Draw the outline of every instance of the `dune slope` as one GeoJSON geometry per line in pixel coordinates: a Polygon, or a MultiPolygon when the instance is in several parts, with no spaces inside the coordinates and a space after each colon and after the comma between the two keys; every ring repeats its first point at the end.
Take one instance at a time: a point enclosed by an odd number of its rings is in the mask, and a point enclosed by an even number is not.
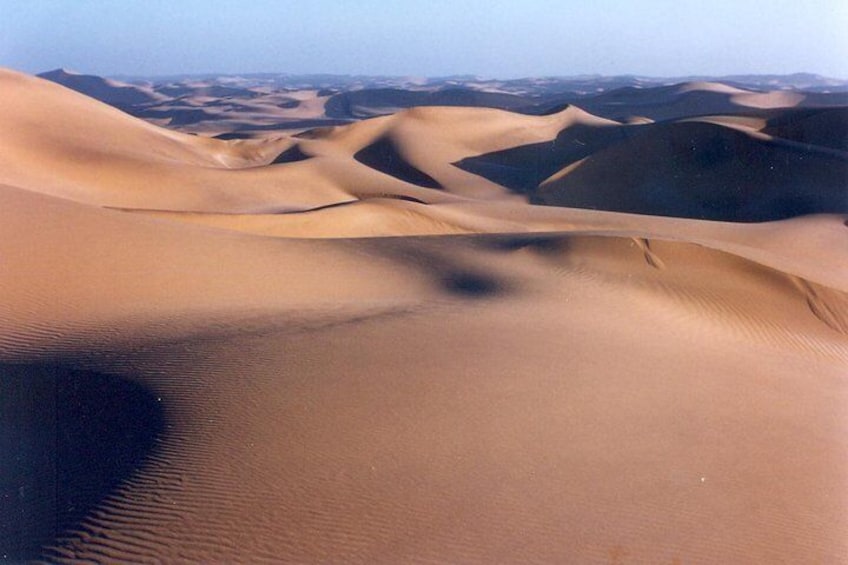
{"type": "Polygon", "coordinates": [[[540,203],[726,221],[766,221],[813,213],[848,213],[848,154],[808,145],[802,146],[777,139],[765,139],[744,131],[706,122],[681,122],[646,126],[631,138],[568,166],[541,184],[533,196],[533,201],[540,203]]]}

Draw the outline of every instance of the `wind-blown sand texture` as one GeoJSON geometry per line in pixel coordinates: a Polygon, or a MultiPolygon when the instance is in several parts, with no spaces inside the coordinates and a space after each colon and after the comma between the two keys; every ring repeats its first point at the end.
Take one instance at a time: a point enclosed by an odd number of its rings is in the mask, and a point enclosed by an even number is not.
{"type": "Polygon", "coordinates": [[[848,216],[845,108],[806,108],[715,84],[678,85],[667,96],[706,92],[721,96],[735,111],[663,121],[613,121],[571,105],[539,116],[477,106],[412,108],[338,127],[228,141],[165,130],[46,80],[0,70],[0,555],[12,561],[87,562],[344,562],[839,563],[848,558],[848,216]]]}

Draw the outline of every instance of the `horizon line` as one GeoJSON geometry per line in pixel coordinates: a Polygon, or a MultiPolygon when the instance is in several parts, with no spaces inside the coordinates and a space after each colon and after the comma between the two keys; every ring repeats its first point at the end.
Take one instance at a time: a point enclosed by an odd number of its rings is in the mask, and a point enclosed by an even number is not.
{"type": "Polygon", "coordinates": [[[88,72],[60,66],[35,73],[28,73],[37,76],[59,71],[77,75],[99,76],[105,78],[138,78],[155,79],[181,77],[241,77],[270,76],[305,77],[372,78],[440,80],[453,79],[471,79],[485,81],[512,81],[550,79],[612,78],[677,79],[730,79],[740,77],[790,77],[807,76],[820,79],[848,82],[848,77],[840,77],[809,71],[777,72],[741,72],[721,74],[702,73],[663,75],[657,75],[638,73],[623,73],[609,74],[588,72],[572,74],[547,74],[500,77],[470,72],[443,74],[391,73],[339,72],[323,72],[261,71],[257,70],[240,72],[222,71],[200,71],[147,74],[149,73],[106,73],[88,72]]]}

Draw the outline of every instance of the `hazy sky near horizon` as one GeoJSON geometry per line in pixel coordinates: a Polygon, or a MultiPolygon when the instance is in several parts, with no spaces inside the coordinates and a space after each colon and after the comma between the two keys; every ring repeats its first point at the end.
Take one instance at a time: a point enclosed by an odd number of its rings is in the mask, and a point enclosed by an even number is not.
{"type": "Polygon", "coordinates": [[[215,72],[230,73],[265,72],[364,74],[431,76],[470,74],[502,78],[593,73],[665,76],[811,72],[848,79],[848,0],[640,0],[520,0],[393,0],[217,0],[0,0],[0,65],[34,73],[61,67],[100,75],[156,75],[215,72]]]}

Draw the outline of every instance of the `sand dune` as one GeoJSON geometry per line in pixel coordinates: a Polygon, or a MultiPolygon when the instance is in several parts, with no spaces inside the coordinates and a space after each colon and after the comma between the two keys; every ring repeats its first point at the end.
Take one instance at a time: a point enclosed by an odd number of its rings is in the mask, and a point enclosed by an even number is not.
{"type": "Polygon", "coordinates": [[[727,77],[727,83],[698,77],[663,79],[630,76],[608,77],[594,76],[500,80],[465,77],[426,79],[403,77],[359,77],[324,75],[292,75],[265,73],[243,75],[135,78],[132,84],[58,69],[40,76],[87,94],[150,122],[186,132],[228,138],[256,138],[283,131],[294,134],[314,127],[342,125],[366,118],[389,115],[405,109],[423,106],[484,107],[536,115],[555,113],[573,104],[598,115],[624,122],[653,121],[716,113],[737,115],[766,110],[794,107],[815,108],[839,107],[848,104],[845,81],[801,73],[794,75],[747,75],[727,77]]]}
{"type": "Polygon", "coordinates": [[[514,94],[458,88],[446,88],[435,91],[427,90],[414,91],[403,89],[367,89],[350,91],[337,94],[329,99],[326,107],[328,116],[340,118],[365,118],[396,113],[403,109],[427,106],[479,107],[532,112],[537,106],[523,97],[514,94]]]}
{"type": "Polygon", "coordinates": [[[127,84],[119,81],[57,69],[37,76],[67,87],[154,123],[193,133],[199,132],[210,135],[229,134],[238,137],[250,137],[237,132],[260,132],[264,130],[301,130],[305,128],[349,122],[327,117],[324,106],[330,94],[321,94],[315,89],[281,91],[271,88],[253,85],[240,85],[237,80],[223,84],[208,80],[193,80],[176,82],[127,84]]]}
{"type": "Polygon", "coordinates": [[[646,117],[655,121],[713,114],[745,114],[757,109],[804,107],[829,107],[844,106],[848,101],[846,93],[811,93],[795,91],[768,91],[744,89],[720,83],[697,81],[666,86],[646,87],[625,87],[573,101],[590,112],[621,121],[634,116],[646,117]]]}
{"type": "Polygon", "coordinates": [[[848,111],[845,107],[831,109],[815,109],[781,113],[770,119],[762,130],[766,134],[806,144],[810,144],[839,150],[843,152],[848,152],[848,111]]]}
{"type": "MultiPolygon", "coordinates": [[[[162,129],[47,81],[4,70],[0,75],[0,446],[0,553],[14,562],[517,562],[666,563],[839,562],[848,552],[848,452],[844,443],[848,397],[848,232],[841,110],[771,109],[652,124],[622,124],[570,106],[548,115],[526,115],[488,108],[426,107],[296,135],[225,141],[162,129]],[[706,212],[745,223],[692,219],[706,212]],[[528,200],[599,208],[530,205],[528,200]]],[[[690,91],[736,97],[735,87],[695,84],[690,91]]]]}
{"type": "Polygon", "coordinates": [[[121,108],[129,108],[163,101],[166,97],[155,92],[150,88],[127,84],[94,75],[86,75],[69,71],[65,69],[57,69],[37,75],[40,77],[67,87],[108,104],[121,108]]]}
{"type": "Polygon", "coordinates": [[[391,114],[414,106],[455,106],[496,108],[533,115],[555,112],[571,103],[600,116],[621,121],[637,116],[658,120],[675,119],[687,116],[722,113],[742,113],[755,109],[838,106],[848,104],[848,95],[841,92],[834,93],[749,89],[709,81],[690,81],[670,85],[656,86],[627,86],[607,90],[598,94],[542,91],[530,98],[519,94],[488,89],[462,88],[423,89],[380,88],[345,91],[334,95],[327,101],[326,111],[329,117],[359,119],[391,114]]]}
{"type": "Polygon", "coordinates": [[[534,201],[539,203],[716,220],[743,221],[765,221],[812,213],[848,213],[845,182],[848,177],[848,154],[803,147],[714,124],[692,121],[646,126],[626,141],[593,154],[568,166],[543,183],[534,194],[534,201]]]}

